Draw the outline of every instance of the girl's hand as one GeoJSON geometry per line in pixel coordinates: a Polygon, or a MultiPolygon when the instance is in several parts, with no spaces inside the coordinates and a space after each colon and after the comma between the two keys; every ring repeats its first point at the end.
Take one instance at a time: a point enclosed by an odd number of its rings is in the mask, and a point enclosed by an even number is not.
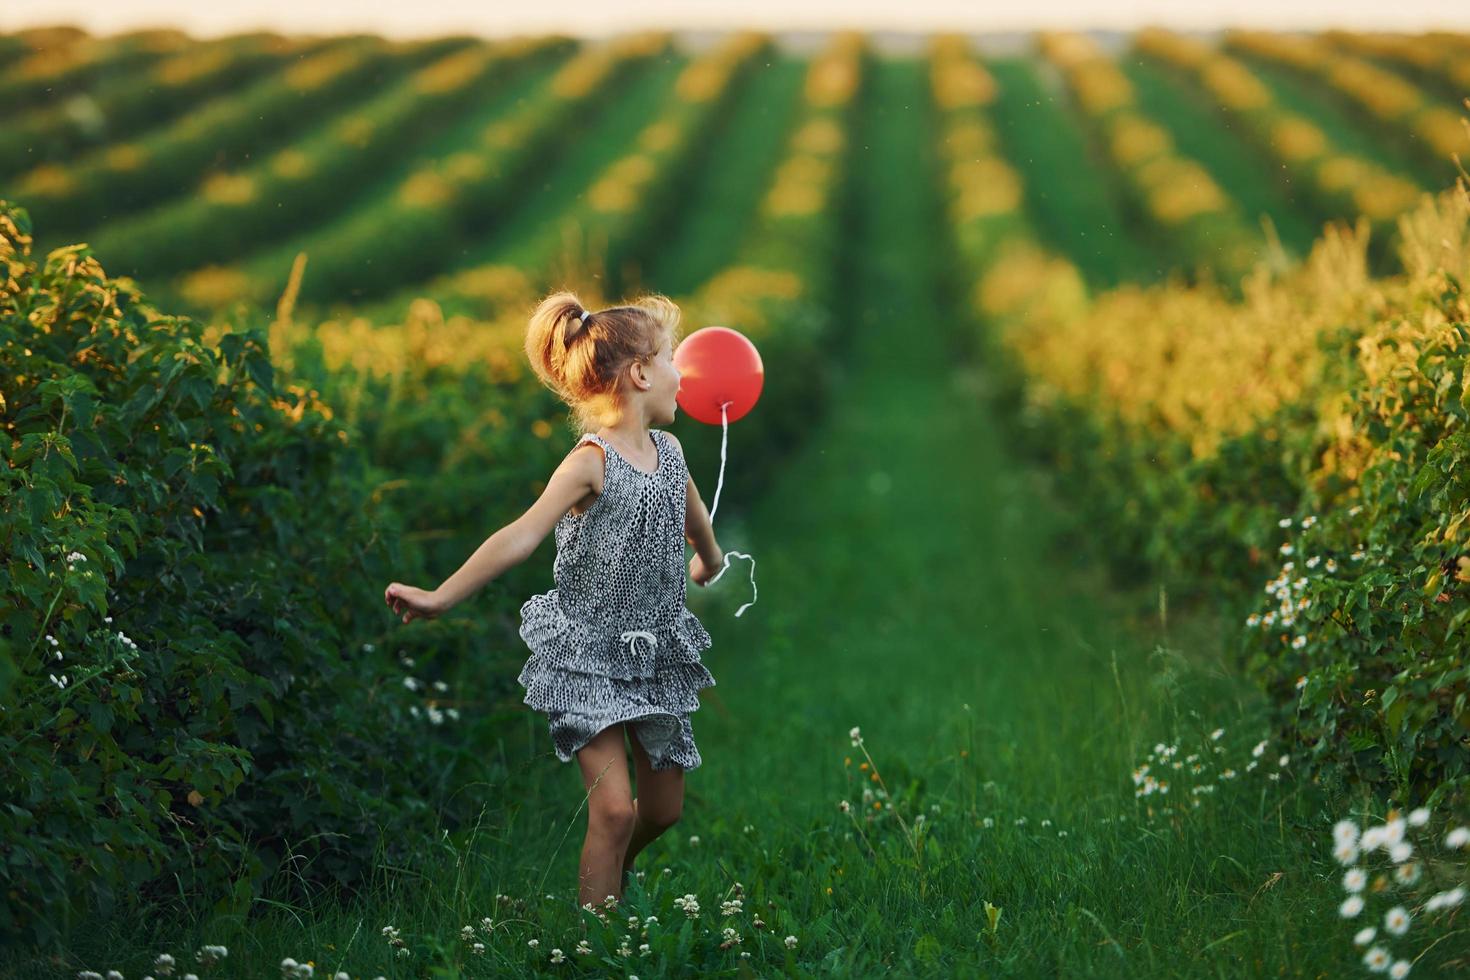
{"type": "Polygon", "coordinates": [[[723,565],[723,554],[721,560],[713,567],[706,566],[699,554],[695,553],[690,563],[690,575],[694,582],[701,586],[706,586],[711,578],[715,576],[723,565]]]}
{"type": "Polygon", "coordinates": [[[415,618],[434,619],[448,608],[438,596],[433,592],[394,582],[389,585],[385,591],[385,602],[400,616],[405,624],[415,618]]]}

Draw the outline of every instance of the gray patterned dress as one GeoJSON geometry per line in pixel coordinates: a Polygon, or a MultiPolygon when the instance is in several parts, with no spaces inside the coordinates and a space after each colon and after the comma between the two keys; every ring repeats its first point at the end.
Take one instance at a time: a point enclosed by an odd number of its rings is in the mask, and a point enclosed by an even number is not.
{"type": "Polygon", "coordinates": [[[523,603],[519,633],[532,652],[517,679],[525,689],[524,703],[547,714],[556,755],[565,763],[603,728],[629,721],[655,769],[694,768],[701,764],[688,715],[699,707],[698,691],[716,684],[699,655],[713,643],[703,624],[686,607],[685,516],[688,470],[681,453],[662,430],[649,430],[659,457],[653,474],[636,468],[595,432],[584,434],[572,451],[590,439],[604,448],[604,490],[582,514],[565,513],[555,524],[554,588],[523,603]]]}

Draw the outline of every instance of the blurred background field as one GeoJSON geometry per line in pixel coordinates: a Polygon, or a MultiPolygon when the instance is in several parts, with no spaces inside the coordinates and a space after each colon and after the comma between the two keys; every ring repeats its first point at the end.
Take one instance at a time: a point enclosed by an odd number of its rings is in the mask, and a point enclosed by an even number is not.
{"type": "MultiPolygon", "coordinates": [[[[203,40],[173,29],[100,35],[59,25],[0,33],[0,233],[6,569],[0,624],[1,748],[13,762],[0,819],[6,932],[33,944],[11,971],[153,969],[156,952],[231,940],[226,976],[292,955],[368,977],[589,971],[948,975],[1332,975],[1365,968],[1343,915],[1331,824],[1429,806],[1437,842],[1466,819],[1470,773],[1470,440],[1470,198],[1457,178],[1470,149],[1470,34],[1165,30],[961,33],[653,31],[604,38],[241,34],[203,40]],[[577,777],[551,762],[542,720],[520,706],[518,604],[550,586],[551,542],[449,617],[403,630],[378,604],[388,580],[433,586],[531,503],[576,433],[523,361],[524,320],[541,294],[565,285],[595,309],[647,289],[680,302],[687,332],[713,322],[740,328],[761,348],[768,376],[759,409],[732,427],[717,530],[723,546],[764,560],[761,599],[742,619],[744,564],[689,601],[717,638],[707,660],[720,683],[695,719],[708,769],[692,774],[685,820],[651,850],[635,906],[664,920],[623,956],[617,929],[580,955],[567,891],[575,870],[577,777]],[[678,931],[673,896],[748,893],[746,907],[678,931]],[[1167,801],[1143,777],[1195,742],[1207,765],[1167,801]],[[378,931],[396,921],[413,940],[405,958],[378,931]],[[852,724],[886,753],[866,759],[852,724]]],[[[1428,900],[1465,883],[1465,861],[1450,848],[1371,891],[1423,917],[1392,953],[1429,976],[1466,968],[1463,912],[1428,900]]],[[[674,425],[706,504],[713,498],[721,434],[681,418],[674,425]]]]}

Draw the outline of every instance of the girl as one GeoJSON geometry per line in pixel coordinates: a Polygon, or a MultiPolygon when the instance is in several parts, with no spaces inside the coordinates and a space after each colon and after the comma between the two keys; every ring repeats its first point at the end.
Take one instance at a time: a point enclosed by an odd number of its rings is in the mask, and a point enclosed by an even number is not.
{"type": "Polygon", "coordinates": [[[701,764],[688,715],[699,707],[698,691],[716,683],[699,656],[713,641],[685,604],[684,540],[694,545],[689,574],[702,587],[722,568],[724,556],[675,436],[655,427],[673,422],[680,376],[671,359],[680,324],[680,309],[664,296],[652,295],[593,313],[584,309],[574,294],[560,291],[543,299],[530,318],[525,350],[536,375],[570,405],[584,434],[551,475],[542,496],[525,514],[488,538],[458,571],[432,592],[392,582],[384,599],[404,621],[437,616],[533,553],[549,531],[556,530],[555,588],[522,604],[520,634],[532,652],[517,678],[526,691],[523,702],[546,714],[557,757],[565,763],[576,757],[588,796],[588,825],[580,863],[579,905],[620,899],[637,854],[681,816],[685,771],[701,764]],[[632,797],[624,745],[625,734],[635,762],[637,798],[632,797]]]}

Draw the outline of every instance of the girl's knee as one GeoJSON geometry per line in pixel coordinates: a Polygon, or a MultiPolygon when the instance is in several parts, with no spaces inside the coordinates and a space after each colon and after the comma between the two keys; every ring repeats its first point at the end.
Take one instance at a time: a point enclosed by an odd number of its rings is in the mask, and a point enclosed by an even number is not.
{"type": "Polygon", "coordinates": [[[612,837],[623,838],[631,837],[636,821],[637,815],[630,798],[627,800],[594,802],[589,809],[589,829],[612,837]]]}
{"type": "Polygon", "coordinates": [[[679,820],[682,810],[682,799],[677,799],[651,804],[645,809],[644,803],[640,798],[639,805],[639,815],[647,824],[661,832],[670,828],[679,820]]]}

